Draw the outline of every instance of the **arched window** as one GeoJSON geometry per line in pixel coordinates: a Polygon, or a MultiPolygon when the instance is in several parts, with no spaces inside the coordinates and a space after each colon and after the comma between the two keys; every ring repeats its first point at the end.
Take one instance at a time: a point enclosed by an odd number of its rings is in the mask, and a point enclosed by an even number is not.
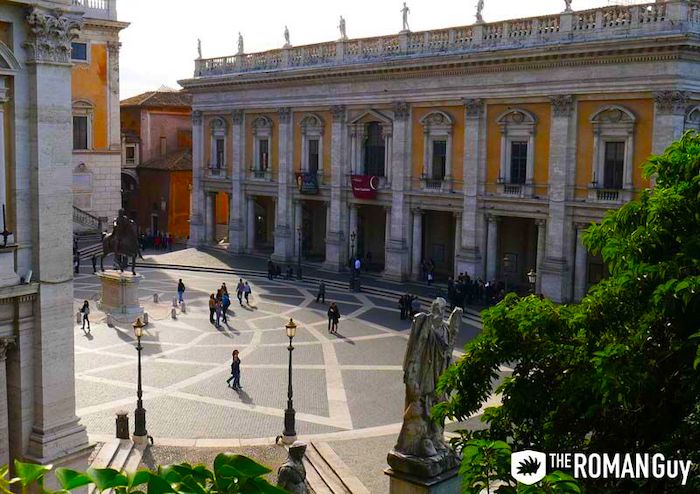
{"type": "Polygon", "coordinates": [[[253,174],[254,178],[267,179],[270,177],[269,172],[271,165],[270,161],[271,151],[272,127],[272,121],[268,118],[264,116],[259,116],[252,122],[254,140],[253,157],[253,174]]]}
{"type": "Polygon", "coordinates": [[[226,156],[227,128],[228,126],[226,120],[220,116],[212,120],[210,124],[211,132],[211,152],[210,169],[213,175],[218,175],[222,169],[227,169],[226,156]]]}
{"type": "Polygon", "coordinates": [[[384,176],[385,170],[385,141],[382,130],[382,125],[378,122],[369,122],[366,126],[366,137],[364,145],[364,173],[367,175],[384,176]]]}
{"type": "Polygon", "coordinates": [[[505,112],[498,117],[497,122],[501,131],[501,148],[499,182],[503,183],[503,194],[519,196],[531,196],[533,192],[532,184],[534,179],[535,152],[535,136],[537,121],[536,117],[528,111],[523,109],[513,109],[505,112]]]}
{"type": "Polygon", "coordinates": [[[323,120],[318,115],[310,114],[303,118],[301,122],[302,140],[302,156],[301,171],[308,172],[316,173],[323,170],[323,146],[324,124],[323,120]]]}
{"type": "Polygon", "coordinates": [[[449,186],[452,175],[452,140],[453,120],[451,116],[441,111],[434,111],[421,119],[424,132],[423,175],[424,188],[443,190],[450,190],[449,186]]]}
{"type": "Polygon", "coordinates": [[[685,126],[685,130],[695,130],[700,132],[700,105],[690,108],[686,115],[685,126]]]}

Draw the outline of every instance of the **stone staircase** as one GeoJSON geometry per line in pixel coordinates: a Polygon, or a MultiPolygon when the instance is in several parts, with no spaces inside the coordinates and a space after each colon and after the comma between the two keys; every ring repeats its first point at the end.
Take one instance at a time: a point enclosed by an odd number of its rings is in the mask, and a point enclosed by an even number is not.
{"type": "MultiPolygon", "coordinates": [[[[143,447],[135,445],[131,440],[125,439],[115,439],[102,445],[91,464],[90,468],[110,468],[119,471],[134,472],[138,469],[143,453],[143,447]]],[[[93,494],[96,492],[94,484],[90,484],[88,490],[88,494],[93,494]]],[[[112,494],[110,491],[105,494],[112,494]]]]}
{"type": "Polygon", "coordinates": [[[327,443],[319,442],[313,442],[308,445],[304,460],[308,484],[311,491],[315,494],[370,494],[370,492],[350,470],[327,443]]]}

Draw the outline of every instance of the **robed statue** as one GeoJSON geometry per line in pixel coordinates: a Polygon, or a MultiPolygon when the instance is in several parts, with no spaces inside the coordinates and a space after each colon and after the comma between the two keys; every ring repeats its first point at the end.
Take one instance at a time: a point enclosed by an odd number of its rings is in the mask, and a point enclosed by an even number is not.
{"type": "Polygon", "coordinates": [[[102,245],[103,244],[102,254],[100,258],[100,265],[101,271],[104,271],[103,260],[110,253],[114,254],[115,259],[119,265],[121,271],[123,272],[125,265],[124,258],[131,258],[132,274],[136,276],[135,267],[136,256],[142,257],[139,246],[137,230],[134,221],[129,218],[123,209],[120,209],[118,214],[113,223],[113,231],[109,234],[103,233],[102,245]]]}
{"type": "Polygon", "coordinates": [[[277,486],[285,489],[292,494],[310,494],[306,482],[306,473],[303,460],[307,446],[303,441],[296,441],[289,447],[288,457],[284,464],[281,465],[278,470],[278,477],[277,486]]]}
{"type": "Polygon", "coordinates": [[[439,297],[432,303],[429,314],[419,313],[414,317],[403,366],[405,388],[405,408],[402,427],[395,448],[388,454],[388,463],[394,470],[426,478],[434,477],[459,465],[459,458],[444,439],[444,423],[434,421],[430,415],[432,407],[446,398],[437,392],[437,387],[440,376],[445,372],[452,362],[456,336],[460,329],[463,311],[460,307],[453,311],[446,323],[442,318],[447,302],[439,297]]]}

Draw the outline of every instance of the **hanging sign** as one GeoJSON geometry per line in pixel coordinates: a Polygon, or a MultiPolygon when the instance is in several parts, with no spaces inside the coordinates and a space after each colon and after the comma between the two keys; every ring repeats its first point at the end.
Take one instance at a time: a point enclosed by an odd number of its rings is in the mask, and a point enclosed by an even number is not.
{"type": "Polygon", "coordinates": [[[319,189],[317,173],[313,172],[303,172],[301,173],[297,173],[296,176],[297,184],[300,194],[307,195],[316,195],[319,193],[319,189]]]}
{"type": "Polygon", "coordinates": [[[367,175],[352,175],[351,180],[352,188],[354,197],[358,199],[376,199],[377,195],[377,190],[379,182],[379,177],[367,175]]]}

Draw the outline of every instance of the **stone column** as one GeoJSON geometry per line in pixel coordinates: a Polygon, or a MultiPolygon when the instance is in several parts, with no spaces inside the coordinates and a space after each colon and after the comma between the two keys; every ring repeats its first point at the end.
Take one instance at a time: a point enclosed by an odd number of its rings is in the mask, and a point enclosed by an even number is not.
{"type": "Polygon", "coordinates": [[[326,258],[325,267],[333,271],[341,271],[346,264],[348,257],[347,245],[349,234],[347,230],[347,200],[344,193],[347,155],[346,148],[347,135],[346,118],[346,108],[342,106],[335,106],[331,108],[332,118],[331,149],[331,161],[330,214],[326,236],[326,258]]]}
{"type": "Polygon", "coordinates": [[[540,286],[540,293],[556,302],[568,302],[571,294],[571,263],[570,254],[572,250],[573,234],[571,226],[570,212],[567,207],[567,201],[572,200],[575,175],[576,125],[576,105],[573,96],[564,95],[551,97],[552,114],[550,132],[549,173],[549,211],[546,232],[547,237],[545,258],[538,270],[537,282],[540,286]]]}
{"type": "Polygon", "coordinates": [[[13,344],[13,340],[7,339],[0,339],[0,465],[6,465],[10,463],[9,425],[9,419],[8,415],[9,409],[7,398],[9,395],[7,384],[6,367],[6,358],[9,347],[13,344]]]}
{"type": "Polygon", "coordinates": [[[81,23],[78,18],[34,7],[27,17],[28,26],[15,28],[27,32],[27,41],[21,45],[27,52],[26,64],[28,100],[26,132],[30,135],[27,169],[31,171],[29,186],[31,193],[32,267],[35,281],[40,284],[39,295],[34,305],[33,362],[33,387],[22,390],[33,394],[33,422],[28,448],[24,458],[46,464],[69,455],[81,457],[90,451],[86,431],[75,414],[74,338],[72,329],[74,322],[73,307],[72,236],[72,112],[71,75],[70,43],[81,23]]]}
{"type": "Polygon", "coordinates": [[[654,93],[655,107],[652,142],[652,153],[657,154],[662,154],[666,148],[675,140],[679,139],[683,134],[685,123],[685,112],[689,99],[688,93],[684,91],[667,90],[654,93]]]}
{"type": "Polygon", "coordinates": [[[487,251],[486,256],[487,260],[486,273],[486,281],[495,281],[497,276],[498,256],[498,226],[500,222],[500,217],[489,215],[487,218],[488,223],[487,244],[487,251]]]}
{"type": "Polygon", "coordinates": [[[205,238],[203,239],[203,243],[210,244],[215,241],[216,220],[215,215],[214,194],[207,192],[205,194],[205,238]]]}
{"type": "Polygon", "coordinates": [[[202,115],[201,111],[195,110],[192,113],[192,123],[193,127],[192,140],[193,149],[192,156],[192,213],[190,219],[190,238],[188,244],[191,247],[197,247],[203,242],[205,225],[204,224],[204,185],[203,181],[204,165],[204,141],[202,115]]]}
{"type": "MultiPolygon", "coordinates": [[[[300,200],[294,200],[294,222],[293,229],[295,233],[295,240],[297,234],[298,229],[302,226],[303,219],[303,215],[302,204],[300,200]]],[[[295,257],[299,255],[298,240],[296,240],[293,247],[293,252],[295,257]]]]}
{"type": "Polygon", "coordinates": [[[535,289],[535,293],[538,294],[541,292],[541,279],[540,272],[545,255],[546,245],[546,221],[541,219],[535,221],[537,228],[537,244],[536,261],[535,270],[537,274],[535,289]]]}
{"type": "Polygon", "coordinates": [[[255,204],[255,200],[253,196],[248,196],[247,201],[247,214],[246,231],[247,253],[253,253],[255,250],[255,231],[256,225],[255,204]]]}
{"type": "Polygon", "coordinates": [[[465,100],[464,160],[462,165],[464,181],[463,190],[463,205],[462,224],[460,240],[456,254],[458,272],[466,272],[471,278],[483,278],[484,274],[481,247],[484,239],[483,216],[478,214],[478,198],[480,185],[484,180],[486,167],[485,138],[486,134],[484,122],[484,105],[482,100],[476,99],[465,100]]]}
{"type": "Polygon", "coordinates": [[[410,137],[411,133],[410,124],[410,104],[403,102],[396,102],[394,106],[394,118],[392,148],[393,153],[391,165],[392,171],[392,180],[391,225],[389,242],[385,249],[385,264],[384,277],[397,281],[403,281],[408,277],[410,269],[410,263],[408,243],[408,231],[409,213],[408,206],[405,196],[405,190],[410,179],[411,148],[410,137]]]}
{"type": "Polygon", "coordinates": [[[278,144],[278,189],[277,204],[275,209],[276,219],[274,238],[274,250],[273,259],[278,262],[285,263],[291,261],[295,236],[291,226],[291,213],[292,209],[290,185],[290,178],[293,172],[292,165],[293,142],[292,113],[291,108],[278,108],[279,121],[278,144]]]}
{"type": "Polygon", "coordinates": [[[423,242],[422,241],[423,211],[418,208],[413,210],[412,211],[413,222],[412,235],[412,249],[411,278],[418,281],[421,281],[421,262],[423,254],[422,251],[423,242]]]}
{"type": "Polygon", "coordinates": [[[575,223],[576,235],[575,269],[574,286],[574,301],[577,302],[581,300],[585,295],[587,290],[587,273],[588,255],[587,250],[583,243],[583,236],[584,230],[590,225],[586,223],[575,223]]]}
{"type": "Polygon", "coordinates": [[[244,111],[239,109],[232,112],[232,142],[233,156],[231,177],[232,175],[230,210],[229,239],[229,251],[233,254],[242,254],[245,250],[245,220],[244,216],[245,206],[245,198],[243,190],[243,186],[245,179],[244,148],[245,142],[244,111]]]}

